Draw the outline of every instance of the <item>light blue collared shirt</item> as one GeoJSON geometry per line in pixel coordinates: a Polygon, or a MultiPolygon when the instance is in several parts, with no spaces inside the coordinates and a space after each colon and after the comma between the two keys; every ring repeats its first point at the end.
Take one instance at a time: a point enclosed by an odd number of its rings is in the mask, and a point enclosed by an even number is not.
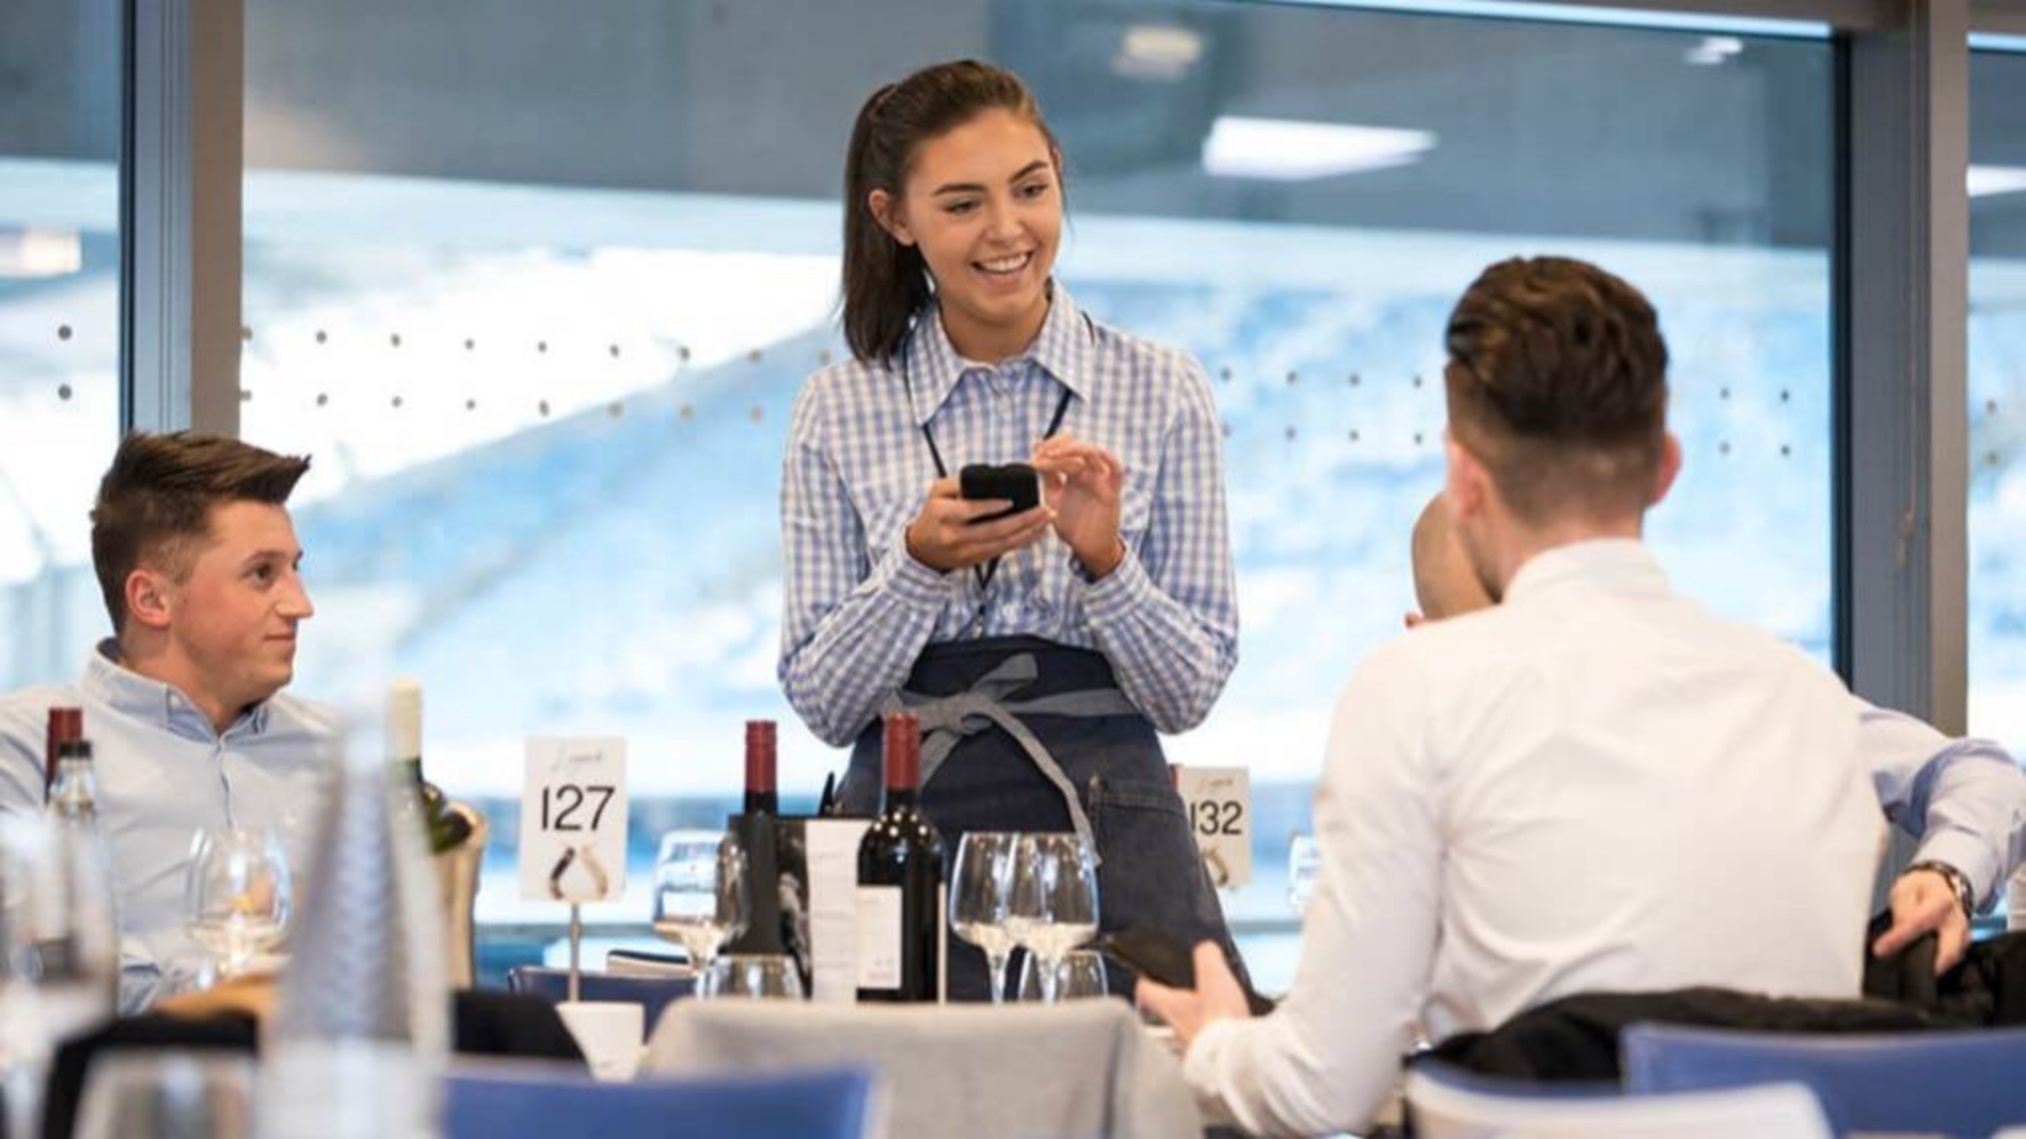
{"type": "MultiPolygon", "coordinates": [[[[117,644],[109,639],[94,652],[78,685],[35,687],[0,697],[0,810],[41,812],[47,713],[52,706],[81,706],[85,733],[93,746],[99,823],[109,848],[123,940],[122,1010],[135,1011],[151,999],[160,967],[192,953],[185,935],[185,885],[196,836],[207,827],[274,828],[295,861],[312,826],[326,777],[336,761],[340,721],[330,709],[283,694],[247,709],[221,734],[187,696],[171,686],[137,674],[117,664],[117,644]]],[[[299,892],[303,867],[290,867],[299,892]]]]}
{"type": "Polygon", "coordinates": [[[784,620],[779,674],[787,699],[816,735],[835,745],[848,745],[906,679],[924,646],[967,638],[1027,634],[1105,654],[1124,693],[1160,731],[1181,732],[1203,721],[1237,662],[1238,615],[1223,482],[1222,428],[1203,369],[1189,354],[1132,337],[1086,317],[1058,282],[1043,328],[1025,354],[992,367],[964,360],[951,344],[935,309],[924,314],[895,360],[883,366],[847,360],[812,375],[795,401],[783,469],[784,620]],[[1055,534],[1002,560],[987,588],[970,572],[941,574],[909,556],[904,535],[938,473],[922,430],[930,430],[951,477],[968,463],[1025,462],[1068,392],[1061,432],[1112,452],[1127,469],[1120,514],[1126,557],[1104,580],[1091,583],[1055,534]]]}

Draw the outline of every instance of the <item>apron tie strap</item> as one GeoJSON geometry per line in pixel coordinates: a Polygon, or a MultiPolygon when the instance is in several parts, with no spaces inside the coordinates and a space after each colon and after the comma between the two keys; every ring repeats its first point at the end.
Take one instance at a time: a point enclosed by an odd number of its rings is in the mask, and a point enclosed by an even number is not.
{"type": "Polygon", "coordinates": [[[1019,701],[1008,699],[1033,683],[1039,672],[1033,653],[1021,653],[1007,658],[965,691],[944,697],[931,697],[904,690],[886,702],[885,713],[905,711],[917,716],[922,734],[921,783],[924,788],[961,740],[996,726],[1018,743],[1037,769],[1062,795],[1076,833],[1100,862],[1093,829],[1072,783],[1040,739],[1021,721],[1021,716],[1047,715],[1074,718],[1099,718],[1139,712],[1116,687],[1094,688],[1019,701]]]}

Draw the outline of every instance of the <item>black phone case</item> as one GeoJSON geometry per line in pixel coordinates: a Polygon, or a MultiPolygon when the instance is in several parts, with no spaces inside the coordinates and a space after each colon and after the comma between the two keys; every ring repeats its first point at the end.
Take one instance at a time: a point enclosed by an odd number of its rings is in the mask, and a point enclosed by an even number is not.
{"type": "MultiPolygon", "coordinates": [[[[1143,925],[1135,925],[1125,930],[1100,936],[1098,950],[1133,972],[1161,984],[1176,988],[1194,988],[1195,979],[1192,953],[1188,946],[1158,929],[1143,925]]],[[[1274,1010],[1275,1002],[1261,995],[1245,983],[1244,988],[1249,1008],[1253,1015],[1265,1015],[1274,1010]]]]}
{"type": "Polygon", "coordinates": [[[999,464],[969,464],[962,468],[959,476],[961,497],[969,500],[1004,499],[1012,503],[1009,509],[976,519],[973,522],[985,522],[1034,508],[1039,504],[1038,476],[1034,467],[1024,463],[999,464]]]}

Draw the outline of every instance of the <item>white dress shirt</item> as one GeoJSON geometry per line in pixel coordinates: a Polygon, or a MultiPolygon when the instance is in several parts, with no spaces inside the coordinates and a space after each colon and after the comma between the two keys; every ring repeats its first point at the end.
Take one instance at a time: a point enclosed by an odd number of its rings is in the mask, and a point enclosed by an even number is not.
{"type": "Polygon", "coordinates": [[[1791,996],[1854,997],[1860,991],[1865,917],[1883,834],[1881,809],[1859,751],[1859,708],[1829,670],[1769,634],[1718,620],[1674,592],[1642,543],[1615,539],[1562,546],[1527,561],[1496,608],[1422,627],[1390,643],[1357,672],[1338,703],[1314,813],[1321,864],[1293,989],[1272,1016],[1212,1023],[1194,1042],[1184,1064],[1190,1081],[1254,1133],[1311,1133],[1363,1126],[1387,1098],[1418,1024],[1433,1038],[1496,1026],[1525,1009],[1568,994],[1715,985],[1791,996]]]}

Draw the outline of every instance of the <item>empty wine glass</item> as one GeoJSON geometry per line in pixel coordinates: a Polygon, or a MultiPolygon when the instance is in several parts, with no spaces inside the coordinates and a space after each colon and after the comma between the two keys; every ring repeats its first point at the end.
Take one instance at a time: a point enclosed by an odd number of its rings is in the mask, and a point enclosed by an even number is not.
{"type": "Polygon", "coordinates": [[[1014,941],[1039,959],[1042,999],[1046,1004],[1056,1001],[1056,966],[1067,952],[1088,942],[1099,927],[1095,852],[1079,835],[1067,833],[1023,834],[1017,848],[1007,928],[1014,941]]]}
{"type": "Polygon", "coordinates": [[[734,954],[717,955],[703,976],[699,993],[710,998],[779,999],[802,1000],[804,993],[800,975],[792,958],[785,954],[734,954]]]}
{"type": "Polygon", "coordinates": [[[193,938],[219,961],[220,972],[227,978],[245,973],[257,955],[273,947],[282,938],[292,907],[291,877],[281,842],[272,830],[263,829],[212,828],[199,833],[186,883],[187,928],[193,938]]]}
{"type": "Polygon", "coordinates": [[[1291,837],[1288,856],[1288,898],[1290,907],[1299,915],[1304,913],[1313,894],[1320,867],[1320,853],[1314,836],[1296,833],[1291,837]]]}
{"type": "MultiPolygon", "coordinates": [[[[1103,955],[1093,950],[1074,950],[1063,955],[1056,965],[1055,990],[1057,1000],[1101,998],[1109,994],[1103,955]]],[[[1027,1002],[1042,1000],[1038,960],[1032,953],[1024,957],[1018,988],[1018,1001],[1027,1002]]]]}
{"type": "Polygon", "coordinates": [[[949,899],[951,929],[961,938],[978,947],[986,955],[992,1002],[998,1004],[1004,1002],[1008,960],[1015,944],[1007,928],[1014,873],[1014,861],[1019,835],[996,832],[969,832],[962,837],[957,850],[949,899]]]}
{"type": "Polygon", "coordinates": [[[254,1063],[253,1056],[219,1052],[137,1051],[110,1050],[93,1059],[81,1101],[75,1134],[81,1139],[124,1139],[131,1136],[150,1136],[156,1139],[244,1139],[254,1134],[254,1063]]]}
{"type": "Polygon", "coordinates": [[[722,831],[686,830],[669,832],[662,837],[656,868],[656,884],[652,927],[657,935],[683,945],[701,980],[721,947],[745,930],[750,910],[746,855],[736,836],[722,831]]]}
{"type": "MultiPolygon", "coordinates": [[[[0,815],[0,890],[4,890],[4,912],[0,912],[0,1063],[23,1072],[38,1069],[62,1040],[114,1016],[119,971],[118,940],[108,865],[92,830],[60,824],[39,815],[0,815]]],[[[25,1101],[41,1089],[14,1087],[8,1093],[25,1101]]]]}

